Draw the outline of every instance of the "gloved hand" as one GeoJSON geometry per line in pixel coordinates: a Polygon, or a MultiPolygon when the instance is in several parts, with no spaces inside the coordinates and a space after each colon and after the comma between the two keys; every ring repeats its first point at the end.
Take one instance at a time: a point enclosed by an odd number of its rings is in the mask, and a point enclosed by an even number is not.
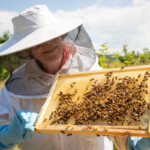
{"type": "Polygon", "coordinates": [[[10,125],[1,125],[0,128],[0,148],[10,148],[15,145],[20,143],[21,142],[25,140],[28,140],[32,138],[34,131],[34,125],[37,119],[38,115],[38,114],[30,112],[24,111],[18,111],[14,116],[10,125]]]}
{"type": "Polygon", "coordinates": [[[133,150],[150,150],[150,138],[136,137],[128,137],[128,146],[129,150],[135,149],[133,150]]]}
{"type": "Polygon", "coordinates": [[[150,150],[150,138],[137,137],[121,136],[118,136],[114,137],[114,142],[116,146],[118,149],[119,150],[150,150]]]}

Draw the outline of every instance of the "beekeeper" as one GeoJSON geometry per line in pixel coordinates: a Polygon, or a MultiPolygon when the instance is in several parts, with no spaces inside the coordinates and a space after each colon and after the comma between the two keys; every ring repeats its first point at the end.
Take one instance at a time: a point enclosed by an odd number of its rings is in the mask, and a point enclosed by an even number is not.
{"type": "Polygon", "coordinates": [[[21,58],[25,58],[29,60],[23,65],[14,71],[7,80],[0,93],[0,149],[12,149],[17,143],[20,150],[112,150],[113,146],[112,141],[105,136],[83,135],[76,134],[69,137],[63,134],[49,133],[35,133],[34,128],[35,123],[41,108],[44,104],[51,87],[54,81],[56,74],[93,70],[100,70],[96,56],[90,39],[82,24],[83,20],[78,18],[74,19],[64,20],[55,18],[45,5],[37,5],[27,9],[12,19],[14,30],[13,36],[6,42],[0,46],[0,56],[2,56],[14,53],[21,58]]]}

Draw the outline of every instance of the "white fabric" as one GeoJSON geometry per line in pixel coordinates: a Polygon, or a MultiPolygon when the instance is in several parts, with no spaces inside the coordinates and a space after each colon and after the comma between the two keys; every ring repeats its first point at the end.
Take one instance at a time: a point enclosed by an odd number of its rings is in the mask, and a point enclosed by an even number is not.
{"type": "Polygon", "coordinates": [[[12,37],[7,41],[1,45],[0,46],[0,56],[1,56],[13,53],[24,50],[29,48],[40,44],[53,39],[67,33],[81,25],[83,23],[83,19],[79,18],[74,19],[62,20],[55,18],[45,5],[37,5],[30,8],[29,8],[21,13],[16,17],[12,19],[14,29],[14,33],[12,37]]]}
{"type": "MultiPolygon", "coordinates": [[[[33,150],[31,149],[40,150],[112,150],[113,146],[112,141],[110,141],[107,137],[103,136],[98,137],[94,135],[75,135],[69,136],[69,137],[63,134],[45,133],[35,133],[35,135],[32,140],[20,143],[18,147],[22,149],[20,150],[33,150]]],[[[45,96],[47,95],[40,96],[42,97],[36,96],[28,96],[16,95],[8,91],[5,86],[4,86],[0,92],[0,124],[6,124],[10,123],[16,111],[22,109],[22,110],[31,111],[38,113],[40,112],[40,110],[46,99],[45,96]]],[[[101,70],[101,69],[97,63],[97,60],[96,63],[92,66],[90,70],[101,70]]]]}

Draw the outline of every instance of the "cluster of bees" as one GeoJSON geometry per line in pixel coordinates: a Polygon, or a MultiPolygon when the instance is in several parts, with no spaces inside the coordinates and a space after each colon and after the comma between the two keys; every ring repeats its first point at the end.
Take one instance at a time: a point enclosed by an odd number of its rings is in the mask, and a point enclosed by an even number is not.
{"type": "MultiPolygon", "coordinates": [[[[102,84],[103,83],[96,83],[99,81],[91,77],[90,81],[92,88],[88,91],[81,97],[78,97],[76,101],[71,100],[77,93],[77,89],[75,88],[73,93],[63,93],[61,90],[58,94],[59,99],[59,103],[55,111],[52,112],[48,119],[48,120],[52,120],[50,124],[68,124],[69,119],[74,118],[74,125],[95,124],[100,122],[104,122],[108,125],[115,125],[119,124],[124,125],[130,125],[132,121],[139,122],[142,115],[150,108],[150,104],[146,102],[144,98],[147,93],[148,95],[148,88],[147,81],[150,76],[150,72],[146,71],[144,75],[140,74],[136,77],[131,77],[127,76],[120,78],[116,76],[111,72],[105,73],[106,82],[102,84]],[[78,102],[80,98],[83,101],[78,102]]],[[[75,82],[70,84],[71,88],[74,88],[75,82]]]]}

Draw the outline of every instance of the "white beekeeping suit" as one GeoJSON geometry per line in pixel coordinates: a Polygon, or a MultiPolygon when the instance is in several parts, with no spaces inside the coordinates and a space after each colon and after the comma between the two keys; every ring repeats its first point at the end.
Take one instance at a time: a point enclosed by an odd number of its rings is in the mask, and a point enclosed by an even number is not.
{"type": "MultiPolygon", "coordinates": [[[[9,124],[15,114],[17,110],[22,110],[39,113],[46,99],[50,89],[54,81],[55,75],[45,73],[43,70],[41,70],[34,59],[28,61],[23,65],[13,72],[13,74],[8,78],[6,83],[0,92],[0,125],[9,124]]],[[[75,134],[71,136],[63,135],[65,134],[49,133],[36,133],[31,140],[22,142],[17,146],[22,150],[33,150],[31,149],[40,150],[112,150],[113,146],[112,141],[107,138],[106,136],[86,135],[75,134]]],[[[64,42],[73,42],[76,47],[76,51],[72,51],[64,66],[58,71],[56,75],[59,73],[67,73],[83,71],[101,70],[98,64],[98,59],[95,54],[91,41],[83,26],[79,26],[79,27],[68,33],[67,37],[65,38],[64,42]]]]}

